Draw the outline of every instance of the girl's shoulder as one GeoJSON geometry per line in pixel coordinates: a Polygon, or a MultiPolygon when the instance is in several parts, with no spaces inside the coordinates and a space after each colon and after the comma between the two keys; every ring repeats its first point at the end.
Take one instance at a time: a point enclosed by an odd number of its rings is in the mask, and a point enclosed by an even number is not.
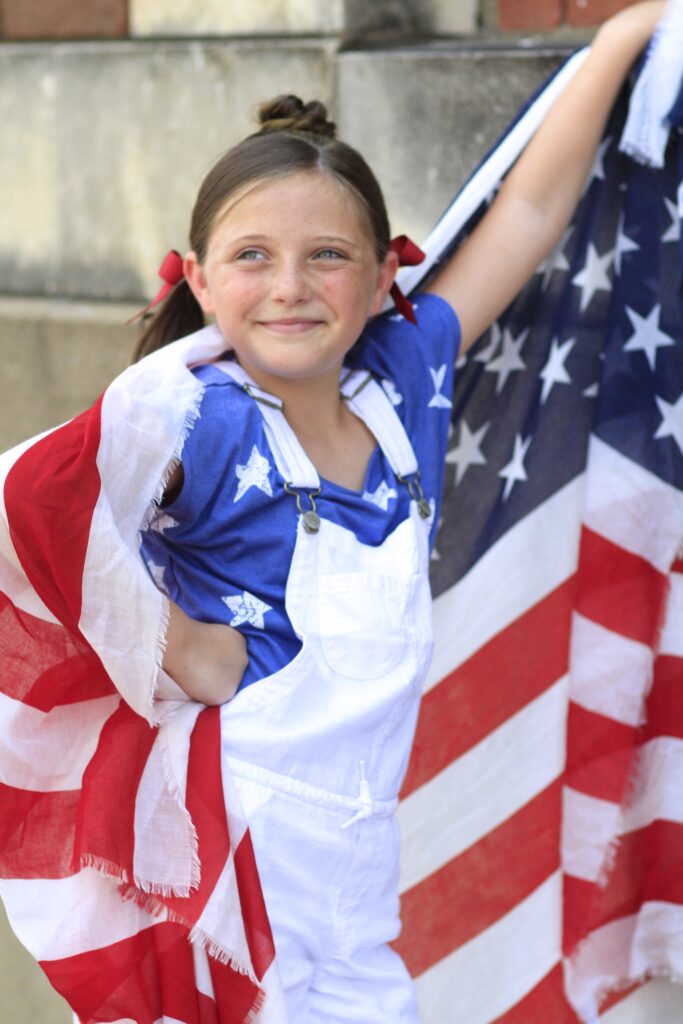
{"type": "Polygon", "coordinates": [[[403,405],[398,413],[404,414],[412,408],[418,413],[425,405],[433,409],[451,407],[446,397],[451,393],[453,372],[460,345],[460,326],[457,315],[448,302],[435,294],[421,293],[412,298],[416,325],[397,314],[384,314],[369,322],[353,354],[354,365],[370,370],[383,384],[396,406],[403,405]]]}

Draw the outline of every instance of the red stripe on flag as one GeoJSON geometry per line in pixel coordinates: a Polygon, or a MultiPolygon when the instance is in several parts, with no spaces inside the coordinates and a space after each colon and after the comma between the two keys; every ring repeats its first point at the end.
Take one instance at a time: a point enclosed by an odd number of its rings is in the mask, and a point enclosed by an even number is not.
{"type": "Polygon", "coordinates": [[[161,921],[118,943],[58,960],[42,961],[41,965],[53,986],[67,998],[83,1024],[99,1024],[129,1018],[139,1024],[155,1024],[161,1016],[171,1017],[188,1024],[239,1024],[246,1020],[259,991],[248,977],[223,965],[215,965],[214,984],[225,993],[218,1012],[210,1013],[210,1000],[196,991],[192,949],[182,925],[161,921]]]}
{"type": "Polygon", "coordinates": [[[122,701],[118,708],[109,718],[102,728],[97,748],[83,775],[81,800],[79,806],[76,855],[79,863],[88,863],[91,857],[107,863],[118,873],[121,868],[129,881],[133,881],[134,829],[135,799],[147,759],[157,736],[157,731],[122,701]]]}
{"type": "Polygon", "coordinates": [[[60,625],[44,621],[17,608],[4,594],[0,593],[0,689],[8,696],[46,713],[58,706],[114,694],[115,690],[99,659],[88,645],[60,625]]]}
{"type": "Polygon", "coordinates": [[[683,658],[661,654],[655,661],[652,687],[647,699],[646,721],[642,731],[643,738],[647,740],[659,736],[665,736],[683,739],[683,658]]]}
{"type": "Polygon", "coordinates": [[[489,1024],[579,1024],[579,1019],[565,998],[562,966],[558,964],[531,990],[516,1005],[494,1020],[489,1024]]]}
{"type": "Polygon", "coordinates": [[[73,873],[73,859],[79,791],[36,792],[16,789],[0,783],[0,878],[63,878],[73,873]]]}
{"type": "Polygon", "coordinates": [[[250,832],[246,831],[235,853],[235,865],[240,902],[252,964],[257,978],[261,980],[274,958],[275,954],[274,942],[260,882],[250,832]]]}
{"type": "Polygon", "coordinates": [[[26,576],[46,606],[73,632],[77,632],[81,614],[83,572],[93,513],[99,495],[101,483],[96,461],[100,440],[101,398],[92,408],[36,442],[17,459],[6,477],[4,495],[11,540],[26,576]]]}
{"type": "Polygon", "coordinates": [[[556,682],[567,671],[569,634],[574,594],[574,581],[570,580],[558,588],[496,636],[423,697],[408,773],[401,794],[405,797],[435,776],[456,759],[556,682]]]}
{"type": "Polygon", "coordinates": [[[201,877],[199,887],[187,897],[175,897],[163,898],[163,902],[175,913],[193,924],[198,920],[223,870],[230,852],[230,840],[222,786],[215,784],[221,777],[220,711],[218,707],[204,709],[198,716],[191,735],[186,788],[186,806],[196,831],[198,843],[198,854],[201,866],[201,877]]]}
{"type": "Polygon", "coordinates": [[[632,771],[635,746],[638,741],[638,730],[570,702],[568,717],[568,740],[566,781],[571,787],[589,795],[620,804],[632,771]]]}
{"type": "Polygon", "coordinates": [[[394,945],[414,978],[490,926],[533,892],[559,868],[559,836],[561,812],[561,785],[558,780],[490,833],[403,895],[401,900],[402,936],[394,945]]]}
{"type": "Polygon", "coordinates": [[[611,921],[634,914],[647,902],[665,902],[683,905],[683,824],[664,820],[657,820],[646,827],[621,837],[606,883],[602,886],[569,876],[565,878],[565,936],[566,948],[569,952],[589,932],[611,921]]]}
{"type": "Polygon", "coordinates": [[[582,531],[579,561],[579,581],[577,593],[577,610],[587,618],[615,632],[652,647],[659,627],[662,605],[666,592],[667,578],[656,570],[647,560],[629,552],[584,526],[582,531]]]}

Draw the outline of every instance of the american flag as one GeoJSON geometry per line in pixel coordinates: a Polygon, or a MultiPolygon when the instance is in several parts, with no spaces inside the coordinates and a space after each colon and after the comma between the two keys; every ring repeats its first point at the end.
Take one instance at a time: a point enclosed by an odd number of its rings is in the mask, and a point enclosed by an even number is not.
{"type": "MultiPolygon", "coordinates": [[[[618,151],[627,100],[626,92],[615,109],[573,220],[557,247],[520,296],[458,366],[443,516],[432,568],[438,646],[421,709],[414,750],[399,809],[403,845],[402,892],[403,934],[396,946],[416,978],[424,1024],[575,1024],[580,1021],[679,1024],[683,1019],[683,990],[653,978],[683,979],[683,310],[681,300],[683,149],[680,131],[673,136],[662,171],[642,167],[618,151]]],[[[448,211],[426,248],[448,252],[478,220],[494,193],[503,150],[544,102],[548,88],[522,116],[448,211]]]]}
{"type": "MultiPolygon", "coordinates": [[[[401,803],[403,933],[397,945],[417,981],[423,1024],[570,1024],[599,1017],[609,1024],[674,1024],[683,1020],[681,992],[660,981],[637,986],[650,975],[683,978],[683,561],[683,328],[680,304],[681,139],[674,137],[663,172],[640,168],[616,151],[625,104],[618,104],[576,216],[559,246],[522,294],[459,368],[445,502],[433,565],[437,646],[401,803]]],[[[19,935],[85,1024],[133,1020],[137,1024],[225,1024],[283,1020],[272,946],[245,824],[223,772],[228,815],[214,780],[220,772],[217,713],[187,702],[152,699],[163,610],[137,554],[138,531],[172,452],[179,447],[196,399],[181,366],[217,355],[195,338],[154,355],[113,384],[94,409],[4,458],[0,530],[0,890],[19,935]]],[[[469,183],[426,246],[433,261],[471,229],[565,72],[541,93],[469,183]]]]}

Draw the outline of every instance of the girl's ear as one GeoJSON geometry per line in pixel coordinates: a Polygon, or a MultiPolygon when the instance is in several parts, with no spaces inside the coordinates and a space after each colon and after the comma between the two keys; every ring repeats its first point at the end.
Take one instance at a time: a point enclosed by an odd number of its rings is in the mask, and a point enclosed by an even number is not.
{"type": "Polygon", "coordinates": [[[391,250],[386,255],[382,264],[380,264],[375,292],[371,306],[371,315],[375,315],[380,312],[384,304],[384,302],[395,279],[399,264],[399,258],[397,253],[391,250]]]}
{"type": "Polygon", "coordinates": [[[212,294],[208,284],[204,270],[194,251],[189,251],[183,261],[183,269],[185,278],[188,284],[204,313],[212,315],[215,311],[212,294]]]}

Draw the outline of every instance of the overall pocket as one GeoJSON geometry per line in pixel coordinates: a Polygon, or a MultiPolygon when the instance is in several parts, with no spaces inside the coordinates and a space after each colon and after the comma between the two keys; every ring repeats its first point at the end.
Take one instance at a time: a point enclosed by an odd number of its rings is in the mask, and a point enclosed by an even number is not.
{"type": "Polygon", "coordinates": [[[389,673],[404,660],[409,650],[412,632],[408,616],[410,596],[415,586],[416,576],[406,576],[356,572],[352,573],[337,573],[319,576],[318,602],[321,647],[327,664],[339,675],[357,679],[378,677],[389,673]]]}

